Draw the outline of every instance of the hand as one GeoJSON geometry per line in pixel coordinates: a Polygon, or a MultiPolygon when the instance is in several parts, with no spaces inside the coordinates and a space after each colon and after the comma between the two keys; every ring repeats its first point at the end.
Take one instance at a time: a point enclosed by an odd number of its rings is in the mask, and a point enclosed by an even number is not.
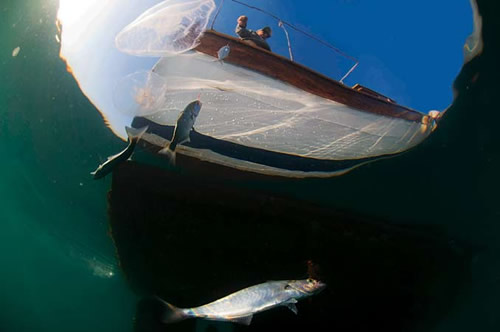
{"type": "Polygon", "coordinates": [[[244,28],[246,27],[248,19],[245,15],[241,15],[243,16],[240,16],[237,20],[238,25],[244,28]]]}

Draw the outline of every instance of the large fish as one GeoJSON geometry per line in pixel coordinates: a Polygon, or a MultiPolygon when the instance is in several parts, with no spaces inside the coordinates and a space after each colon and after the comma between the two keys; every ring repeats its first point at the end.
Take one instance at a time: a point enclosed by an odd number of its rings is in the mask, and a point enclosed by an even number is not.
{"type": "Polygon", "coordinates": [[[183,111],[180,114],[175,127],[173,136],[171,141],[168,146],[160,150],[158,153],[165,154],[172,164],[175,164],[175,150],[177,145],[186,142],[190,142],[190,133],[192,129],[196,119],[201,109],[202,104],[199,100],[195,100],[187,105],[183,111]]]}
{"type": "Polygon", "coordinates": [[[117,154],[107,158],[107,161],[100,165],[95,171],[91,173],[94,179],[98,179],[103,177],[112,172],[116,165],[125,161],[131,156],[134,150],[137,143],[142,136],[148,128],[148,126],[142,128],[138,129],[127,127],[126,126],[126,130],[128,137],[129,144],[124,150],[117,154]]]}
{"type": "Polygon", "coordinates": [[[174,306],[160,299],[163,304],[162,320],[165,324],[189,318],[201,318],[210,320],[229,321],[249,325],[254,314],[260,312],[279,306],[285,306],[289,308],[296,314],[298,312],[295,304],[298,300],[312,295],[317,293],[326,287],[326,284],[313,279],[305,280],[293,280],[271,281],[246,288],[208,304],[199,307],[182,309],[174,306]]]}

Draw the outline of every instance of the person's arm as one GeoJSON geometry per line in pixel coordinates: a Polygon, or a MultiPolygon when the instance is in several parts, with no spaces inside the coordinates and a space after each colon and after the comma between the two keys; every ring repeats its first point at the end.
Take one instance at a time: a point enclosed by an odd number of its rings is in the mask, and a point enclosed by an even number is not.
{"type": "Polygon", "coordinates": [[[241,38],[247,38],[251,36],[251,31],[247,29],[246,28],[248,19],[246,16],[242,15],[237,20],[237,25],[235,31],[237,35],[241,38]]]}

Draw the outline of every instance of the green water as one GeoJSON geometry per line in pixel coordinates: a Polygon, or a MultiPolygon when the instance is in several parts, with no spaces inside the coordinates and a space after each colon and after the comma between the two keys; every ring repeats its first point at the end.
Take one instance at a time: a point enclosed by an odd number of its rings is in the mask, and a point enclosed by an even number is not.
{"type": "MultiPolygon", "coordinates": [[[[3,0],[0,6],[0,74],[0,196],[2,200],[0,211],[0,331],[131,331],[136,299],[119,270],[112,241],[108,233],[106,197],[111,180],[93,181],[88,174],[107,156],[119,151],[124,145],[103,124],[102,118],[82,93],[58,56],[59,46],[55,38],[57,1],[22,1],[3,0]],[[12,50],[18,46],[22,47],[17,57],[12,57],[12,50]]],[[[466,72],[459,86],[459,97],[436,134],[416,149],[400,157],[364,167],[338,179],[283,183],[271,189],[337,207],[354,210],[401,222],[444,225],[453,236],[487,248],[475,261],[469,289],[463,291],[458,307],[436,327],[436,331],[497,331],[500,324],[498,313],[500,295],[499,218],[498,194],[500,157],[496,129],[499,118],[496,97],[499,87],[496,77],[499,72],[497,63],[498,47],[493,42],[499,29],[494,17],[495,9],[488,1],[479,1],[485,10],[485,54],[470,70],[481,72],[477,83],[470,83],[471,74],[466,72]]],[[[257,187],[267,184],[255,183],[257,187]]]]}
{"type": "Polygon", "coordinates": [[[99,114],[82,94],[72,76],[66,72],[65,64],[58,58],[59,45],[55,39],[56,31],[55,20],[57,1],[2,2],[0,9],[2,13],[1,29],[0,132],[1,173],[0,194],[2,198],[0,242],[0,331],[73,331],[130,330],[135,304],[135,297],[129,290],[117,267],[113,245],[108,233],[106,206],[106,195],[110,181],[93,182],[88,173],[108,154],[123,145],[103,125],[99,114]],[[17,45],[21,47],[19,55],[15,58],[10,54],[17,45]],[[112,270],[114,277],[106,276],[112,270]]]}

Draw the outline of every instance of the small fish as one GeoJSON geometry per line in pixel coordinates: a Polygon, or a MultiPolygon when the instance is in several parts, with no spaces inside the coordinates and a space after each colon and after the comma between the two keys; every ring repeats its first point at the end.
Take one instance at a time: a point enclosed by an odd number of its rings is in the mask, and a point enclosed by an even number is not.
{"type": "Polygon", "coordinates": [[[126,127],[126,130],[128,137],[129,144],[124,150],[117,154],[112,156],[108,157],[107,161],[100,165],[95,171],[90,173],[94,179],[98,179],[103,177],[112,172],[115,167],[119,164],[127,160],[132,154],[137,143],[142,136],[148,128],[148,126],[138,129],[126,127]]]}
{"type": "Polygon", "coordinates": [[[201,109],[202,104],[199,100],[195,100],[187,105],[183,111],[180,114],[175,127],[173,136],[171,141],[169,145],[159,151],[160,154],[165,154],[171,163],[175,165],[176,154],[175,153],[176,146],[185,142],[190,142],[190,133],[194,125],[196,119],[201,109]]]}
{"type": "Polygon", "coordinates": [[[298,311],[295,304],[300,299],[316,294],[325,288],[326,284],[313,279],[295,280],[271,281],[249,287],[210,303],[199,307],[182,309],[174,306],[160,299],[163,305],[162,322],[166,323],[170,323],[189,318],[198,318],[221,321],[228,321],[248,325],[250,324],[254,314],[260,312],[279,306],[285,306],[292,310],[296,315],[298,311]]]}
{"type": "Polygon", "coordinates": [[[230,51],[230,47],[231,46],[227,45],[220,48],[217,53],[218,61],[222,64],[224,59],[229,55],[230,51]]]}

